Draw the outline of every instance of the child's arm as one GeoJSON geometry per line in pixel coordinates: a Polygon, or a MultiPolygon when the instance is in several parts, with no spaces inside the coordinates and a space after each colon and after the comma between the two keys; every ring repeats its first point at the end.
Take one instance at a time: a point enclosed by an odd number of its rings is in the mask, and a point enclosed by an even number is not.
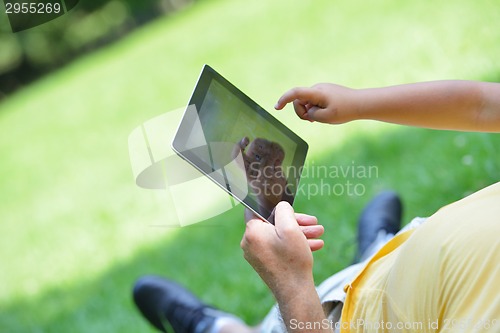
{"type": "Polygon", "coordinates": [[[288,103],[293,102],[295,110],[299,117],[306,120],[330,123],[342,123],[359,119],[369,119],[414,126],[441,129],[493,132],[500,132],[500,84],[471,81],[436,81],[379,88],[357,90],[333,84],[318,84],[310,88],[295,88],[288,91],[282,96],[276,105],[276,109],[281,109],[288,103]]]}

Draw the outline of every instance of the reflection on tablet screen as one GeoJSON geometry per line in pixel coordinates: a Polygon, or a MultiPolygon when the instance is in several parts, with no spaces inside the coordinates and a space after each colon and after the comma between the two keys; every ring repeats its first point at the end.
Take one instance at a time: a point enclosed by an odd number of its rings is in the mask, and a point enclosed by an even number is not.
{"type": "Polygon", "coordinates": [[[243,162],[242,168],[245,172],[250,194],[254,197],[258,205],[259,214],[267,216],[280,201],[287,201],[293,205],[293,195],[288,185],[288,181],[282,165],[285,157],[285,151],[279,143],[270,141],[263,138],[256,138],[250,142],[249,137],[244,137],[235,146],[233,152],[233,158],[237,158],[240,153],[242,158],[236,160],[243,162]]]}

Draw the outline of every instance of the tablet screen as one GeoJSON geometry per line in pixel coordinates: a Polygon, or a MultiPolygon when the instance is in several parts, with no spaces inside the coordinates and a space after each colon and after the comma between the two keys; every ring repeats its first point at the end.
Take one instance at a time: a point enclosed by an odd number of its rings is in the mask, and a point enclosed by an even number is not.
{"type": "Polygon", "coordinates": [[[261,217],[269,221],[275,205],[283,199],[293,205],[308,147],[304,141],[210,67],[205,64],[172,145],[176,152],[261,217]]]}

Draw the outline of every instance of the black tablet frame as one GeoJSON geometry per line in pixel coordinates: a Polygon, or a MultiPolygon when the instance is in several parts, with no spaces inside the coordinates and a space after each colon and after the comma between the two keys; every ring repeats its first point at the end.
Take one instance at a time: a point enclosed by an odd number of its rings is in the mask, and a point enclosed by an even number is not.
{"type": "Polygon", "coordinates": [[[308,149],[308,144],[296,134],[274,117],[268,112],[208,65],[205,64],[189,101],[172,143],[172,149],[182,158],[193,166],[261,218],[269,222],[274,223],[272,211],[267,214],[262,214],[258,212],[261,207],[252,196],[248,195],[243,200],[232,193],[227,181],[221,177],[213,177],[215,169],[212,165],[209,165],[197,156],[195,150],[186,148],[187,137],[186,133],[192,133],[195,119],[192,114],[187,113],[189,108],[195,107],[198,114],[204,101],[212,80],[216,81],[250,108],[255,111],[255,121],[264,121],[270,123],[278,131],[285,135],[295,143],[296,147],[292,161],[292,166],[299,171],[295,179],[293,194],[288,201],[292,205],[299,187],[300,173],[304,165],[308,149]]]}

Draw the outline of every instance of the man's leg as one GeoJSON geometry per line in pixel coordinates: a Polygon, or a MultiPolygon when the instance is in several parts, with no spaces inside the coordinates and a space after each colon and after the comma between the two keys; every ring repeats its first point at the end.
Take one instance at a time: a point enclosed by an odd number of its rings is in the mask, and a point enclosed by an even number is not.
{"type": "MultiPolygon", "coordinates": [[[[133,294],[135,303],[146,319],[154,326],[162,332],[172,332],[166,326],[172,327],[175,333],[225,333],[286,332],[286,329],[280,317],[279,311],[275,306],[260,326],[254,327],[247,326],[243,321],[235,316],[216,309],[203,303],[190,292],[175,282],[154,276],[147,276],[140,279],[135,285],[133,294]]],[[[358,221],[358,248],[357,261],[366,259],[375,253],[377,249],[384,245],[399,230],[402,207],[399,198],[394,192],[384,192],[375,197],[364,209],[358,221]]],[[[343,288],[344,284],[359,271],[363,264],[358,264],[349,267],[331,277],[318,287],[318,293],[324,304],[325,311],[335,313],[339,317],[344,295],[343,288]]]]}
{"type": "Polygon", "coordinates": [[[358,228],[357,237],[358,249],[355,258],[355,262],[361,262],[372,256],[400,230],[401,219],[402,215],[402,204],[398,195],[394,192],[390,191],[386,191],[379,194],[366,205],[358,220],[358,228]]]}
{"type": "Polygon", "coordinates": [[[180,285],[172,281],[156,276],[145,276],[138,280],[134,286],[133,295],[134,301],[140,311],[149,322],[159,330],[163,332],[176,333],[248,333],[257,332],[257,329],[247,326],[242,320],[231,314],[223,312],[202,302],[189,291],[180,285]],[[166,327],[170,327],[174,330],[169,329],[166,327]]]}

